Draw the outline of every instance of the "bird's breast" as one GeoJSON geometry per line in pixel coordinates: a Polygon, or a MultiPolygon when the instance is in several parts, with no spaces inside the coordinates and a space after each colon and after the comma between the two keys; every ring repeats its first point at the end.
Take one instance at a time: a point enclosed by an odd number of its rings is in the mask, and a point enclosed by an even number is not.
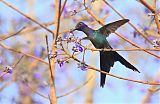
{"type": "Polygon", "coordinates": [[[99,35],[95,34],[91,40],[91,41],[95,47],[95,48],[102,49],[100,48],[105,48],[106,41],[107,41],[105,36],[101,35],[99,35]]]}

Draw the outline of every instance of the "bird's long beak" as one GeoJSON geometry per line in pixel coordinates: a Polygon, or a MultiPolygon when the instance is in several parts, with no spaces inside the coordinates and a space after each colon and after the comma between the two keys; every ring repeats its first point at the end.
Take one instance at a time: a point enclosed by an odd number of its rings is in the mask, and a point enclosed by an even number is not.
{"type": "Polygon", "coordinates": [[[71,29],[70,32],[73,32],[78,29],[75,28],[73,29],[71,29]]]}

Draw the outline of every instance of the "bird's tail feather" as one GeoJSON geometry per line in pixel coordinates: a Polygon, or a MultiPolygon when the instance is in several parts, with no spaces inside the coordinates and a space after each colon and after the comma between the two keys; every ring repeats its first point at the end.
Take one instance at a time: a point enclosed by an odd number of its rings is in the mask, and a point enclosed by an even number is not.
{"type": "MultiPolygon", "coordinates": [[[[114,52],[108,51],[100,51],[100,66],[101,70],[109,73],[110,69],[113,65],[115,61],[114,57],[112,56],[114,56],[113,53],[114,52]]],[[[104,87],[106,76],[106,74],[102,73],[100,73],[101,78],[100,81],[100,86],[103,87],[104,87]]]]}
{"type": "MultiPolygon", "coordinates": [[[[140,73],[137,68],[136,68],[127,61],[120,55],[116,52],[108,51],[100,51],[100,66],[101,70],[109,73],[110,69],[114,64],[114,62],[118,61],[122,64],[128,68],[134,70],[132,71],[136,71],[140,73]]],[[[100,86],[103,87],[104,87],[106,76],[106,74],[100,73],[101,78],[100,81],[100,86]]]]}
{"type": "Polygon", "coordinates": [[[128,68],[134,70],[132,71],[136,71],[140,73],[137,68],[136,68],[127,61],[120,55],[116,52],[115,51],[114,58],[117,62],[118,61],[122,64],[128,68]]]}
{"type": "Polygon", "coordinates": [[[106,76],[106,74],[100,73],[101,78],[100,83],[100,87],[104,87],[106,76]]]}

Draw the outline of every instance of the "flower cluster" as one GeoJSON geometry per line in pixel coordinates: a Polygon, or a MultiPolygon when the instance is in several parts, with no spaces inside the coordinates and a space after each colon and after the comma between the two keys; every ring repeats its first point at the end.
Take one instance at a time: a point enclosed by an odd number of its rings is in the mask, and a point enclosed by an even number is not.
{"type": "Polygon", "coordinates": [[[71,11],[70,12],[71,17],[72,16],[77,14],[78,12],[75,10],[71,11]]]}
{"type": "Polygon", "coordinates": [[[83,52],[83,47],[79,44],[75,44],[75,46],[73,46],[72,51],[77,52],[83,52]]]}
{"type": "Polygon", "coordinates": [[[60,67],[62,67],[64,63],[64,60],[62,59],[57,59],[57,63],[58,63],[60,67]]]}
{"type": "Polygon", "coordinates": [[[64,64],[65,63],[69,63],[69,61],[68,61],[66,57],[66,59],[60,58],[61,59],[57,59],[57,62],[61,68],[63,66],[64,64]]]}
{"type": "MultiPolygon", "coordinates": [[[[64,48],[62,45],[62,42],[66,42],[67,44],[67,48],[69,43],[74,43],[73,47],[72,48],[73,54],[77,52],[83,52],[84,49],[83,48],[81,45],[81,39],[79,37],[75,37],[75,35],[74,35],[72,30],[71,29],[69,34],[65,34],[64,37],[59,36],[57,39],[57,42],[61,43],[59,44],[61,48],[61,51],[64,51],[63,47],[64,48]]],[[[65,63],[68,63],[68,58],[63,56],[63,59],[62,57],[57,59],[57,62],[61,68],[65,63]]],[[[50,53],[50,55],[53,59],[54,58],[58,55],[65,55],[63,54],[59,54],[55,53],[54,55],[50,53]]],[[[77,65],[83,70],[87,69],[86,68],[86,65],[77,65]]]]}
{"type": "Polygon", "coordinates": [[[76,38],[72,32],[72,29],[70,33],[70,34],[63,39],[65,41],[68,43],[74,42],[75,43],[80,43],[81,39],[77,37],[76,38]]]}
{"type": "Polygon", "coordinates": [[[6,66],[4,72],[12,74],[13,70],[12,72],[13,68],[10,66],[6,66]]]}
{"type": "Polygon", "coordinates": [[[49,57],[49,59],[51,59],[57,57],[58,52],[56,50],[55,53],[52,53],[51,49],[48,53],[49,57]]]}
{"type": "Polygon", "coordinates": [[[154,41],[153,39],[154,47],[160,47],[160,40],[156,39],[154,41]]]}
{"type": "Polygon", "coordinates": [[[82,62],[77,64],[79,66],[77,67],[84,71],[86,71],[88,67],[85,63],[82,62]]]}

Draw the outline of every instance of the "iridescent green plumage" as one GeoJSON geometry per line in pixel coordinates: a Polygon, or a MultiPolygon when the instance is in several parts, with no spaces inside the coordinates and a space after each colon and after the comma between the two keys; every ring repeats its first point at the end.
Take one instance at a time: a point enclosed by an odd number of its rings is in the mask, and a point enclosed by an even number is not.
{"type": "MultiPolygon", "coordinates": [[[[79,22],[76,26],[75,30],[82,31],[88,36],[84,38],[87,39],[89,39],[95,47],[95,48],[100,49],[105,49],[103,48],[111,49],[112,49],[112,48],[106,39],[106,37],[108,37],[110,33],[112,33],[116,31],[120,26],[128,22],[130,20],[126,19],[121,20],[117,21],[116,21],[108,24],[104,26],[97,30],[94,30],[92,29],[82,22],[79,22]]],[[[111,67],[113,67],[114,63],[114,62],[118,61],[122,64],[126,66],[128,68],[133,69],[131,70],[139,72],[138,69],[137,69],[132,65],[116,52],[114,51],[100,51],[100,69],[104,71],[109,73],[111,67]]],[[[105,82],[106,74],[101,73],[101,79],[100,86],[104,87],[105,82]]]]}

